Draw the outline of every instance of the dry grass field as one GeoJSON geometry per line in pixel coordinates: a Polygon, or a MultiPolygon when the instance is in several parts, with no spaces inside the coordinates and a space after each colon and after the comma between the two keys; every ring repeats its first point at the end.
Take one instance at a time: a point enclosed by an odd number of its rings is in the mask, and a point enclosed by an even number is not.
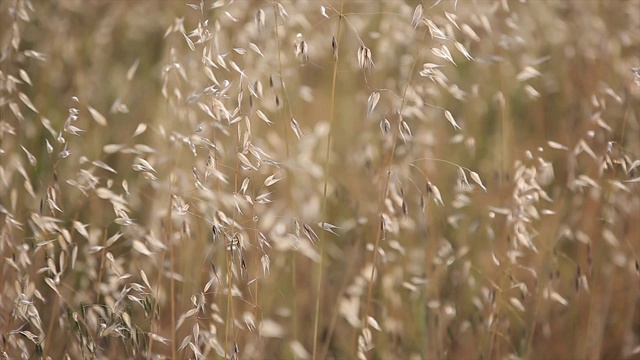
{"type": "Polygon", "coordinates": [[[1,0],[0,9],[0,354],[14,359],[640,359],[640,0],[280,0],[142,0],[1,0]]]}

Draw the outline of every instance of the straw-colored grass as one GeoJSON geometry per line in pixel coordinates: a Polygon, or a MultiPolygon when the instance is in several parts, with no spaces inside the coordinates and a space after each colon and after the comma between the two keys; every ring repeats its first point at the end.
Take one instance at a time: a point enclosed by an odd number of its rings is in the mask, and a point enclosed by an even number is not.
{"type": "Polygon", "coordinates": [[[508,1],[504,0],[384,1],[46,1],[8,0],[0,2],[0,351],[5,358],[278,359],[530,359],[635,358],[640,356],[640,260],[640,1],[508,1]]]}

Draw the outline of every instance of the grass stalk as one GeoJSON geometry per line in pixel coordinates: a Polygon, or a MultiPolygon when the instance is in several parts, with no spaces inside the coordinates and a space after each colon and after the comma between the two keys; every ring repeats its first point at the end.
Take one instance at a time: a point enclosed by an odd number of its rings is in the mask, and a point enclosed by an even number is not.
{"type": "MultiPolygon", "coordinates": [[[[378,224],[376,232],[375,242],[372,257],[372,266],[370,274],[362,320],[362,325],[364,328],[368,327],[368,318],[370,315],[370,306],[373,293],[373,286],[376,269],[377,257],[379,251],[381,238],[384,237],[382,225],[378,224]]],[[[378,198],[378,212],[380,221],[384,221],[382,217],[384,209],[384,202],[388,191],[395,153],[397,144],[398,136],[396,135],[393,139],[391,150],[385,166],[386,172],[382,188],[378,198]]],[[[402,114],[406,99],[407,92],[411,82],[413,74],[417,64],[421,57],[420,55],[421,51],[418,50],[411,67],[407,81],[405,85],[401,99],[401,104],[397,113],[398,117],[397,119],[398,125],[402,120],[402,114]]],[[[426,29],[422,36],[423,40],[426,36],[426,29]]]]}
{"type": "MultiPolygon", "coordinates": [[[[323,200],[323,218],[322,227],[324,227],[324,223],[328,218],[327,191],[330,172],[330,158],[331,146],[336,109],[336,102],[337,80],[339,60],[339,55],[334,57],[330,102],[329,108],[330,116],[330,122],[329,131],[327,139],[324,167],[323,200]]],[[[326,235],[326,231],[321,231],[320,248],[320,259],[317,267],[316,282],[316,296],[314,320],[313,348],[312,359],[316,360],[318,355],[318,341],[320,317],[320,308],[322,293],[322,282],[324,270],[324,259],[325,255],[324,251],[326,235]]],[[[340,11],[338,15],[338,20],[336,36],[336,43],[337,45],[336,54],[339,54],[343,15],[344,1],[341,1],[340,11]]]]}
{"type": "MultiPolygon", "coordinates": [[[[293,113],[289,97],[284,80],[282,57],[282,51],[281,46],[278,13],[279,13],[277,4],[274,0],[273,6],[275,37],[276,42],[278,66],[278,72],[280,80],[280,86],[282,93],[282,100],[284,103],[280,108],[282,131],[284,139],[287,161],[290,157],[289,135],[287,127],[287,120],[284,114],[285,110],[285,104],[289,111],[289,117],[293,119],[293,113]]],[[[294,339],[298,339],[298,300],[296,292],[294,290],[291,299],[293,335],[294,339]]],[[[296,289],[297,259],[298,254],[294,252],[291,252],[291,263],[290,261],[291,281],[292,289],[296,289]]],[[[290,191],[287,191],[287,197],[290,198],[290,191]]]]}
{"type": "Polygon", "coordinates": [[[633,325],[634,294],[626,292],[640,272],[638,257],[640,144],[635,143],[640,94],[638,22],[633,2],[568,5],[557,1],[427,2],[200,1],[156,7],[144,2],[108,2],[99,7],[28,0],[0,1],[0,226],[0,351],[6,358],[293,358],[297,359],[442,357],[471,358],[562,358],[568,355],[632,358],[638,333],[633,325]]]}

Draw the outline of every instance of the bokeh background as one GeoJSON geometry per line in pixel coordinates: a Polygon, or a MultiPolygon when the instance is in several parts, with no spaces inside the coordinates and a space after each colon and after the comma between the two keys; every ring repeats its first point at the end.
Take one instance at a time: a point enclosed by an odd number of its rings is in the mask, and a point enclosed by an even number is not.
{"type": "Polygon", "coordinates": [[[46,1],[4,0],[0,6],[0,349],[7,358],[64,358],[433,359],[517,359],[640,358],[640,119],[640,0],[303,1],[46,1]]]}

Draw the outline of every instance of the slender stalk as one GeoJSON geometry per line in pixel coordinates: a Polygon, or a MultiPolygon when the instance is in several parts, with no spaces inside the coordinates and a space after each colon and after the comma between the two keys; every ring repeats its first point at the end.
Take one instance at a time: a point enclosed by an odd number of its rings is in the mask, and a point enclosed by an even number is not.
{"type": "MultiPolygon", "coordinates": [[[[235,318],[234,313],[234,305],[232,297],[233,270],[232,268],[233,256],[235,249],[235,226],[236,212],[234,208],[232,219],[233,219],[230,234],[228,235],[229,239],[224,238],[228,243],[229,249],[226,248],[227,244],[224,244],[225,248],[225,252],[227,277],[227,314],[225,324],[225,350],[226,356],[229,357],[230,355],[226,353],[228,348],[230,350],[229,342],[230,324],[233,324],[235,318]]],[[[236,166],[234,184],[234,193],[238,193],[238,185],[240,169],[240,165],[239,160],[236,160],[236,166]]]]}
{"type": "MultiPolygon", "coordinates": [[[[380,241],[383,235],[382,232],[382,226],[377,226],[377,231],[373,254],[372,265],[364,310],[362,320],[363,326],[366,326],[370,310],[371,299],[377,259],[380,245],[380,241]]],[[[387,161],[386,170],[386,175],[382,190],[378,200],[378,207],[381,222],[385,198],[388,191],[393,163],[398,137],[394,136],[392,148],[387,161]]],[[[411,78],[420,57],[420,51],[419,51],[412,64],[408,79],[403,91],[401,103],[398,113],[398,122],[401,122],[402,113],[406,99],[406,94],[411,83],[411,78]]],[[[426,29],[423,35],[423,40],[426,35],[426,29]]]]}
{"type": "MultiPolygon", "coordinates": [[[[327,191],[328,185],[331,143],[333,132],[333,126],[335,115],[336,87],[339,59],[339,55],[334,58],[330,106],[330,125],[327,140],[325,159],[325,172],[323,188],[323,218],[325,221],[328,217],[327,204],[327,191]]],[[[317,297],[316,298],[314,322],[314,329],[313,352],[312,359],[317,359],[317,349],[319,325],[319,319],[321,296],[321,288],[323,271],[324,255],[324,244],[326,236],[326,231],[322,231],[320,242],[320,258],[317,271],[316,290],[317,297]]],[[[338,22],[336,38],[337,47],[336,54],[339,50],[339,46],[342,24],[344,1],[341,4],[338,22]]],[[[322,225],[324,226],[324,220],[322,225]]]]}
{"type": "MultiPolygon", "coordinates": [[[[53,351],[52,349],[51,351],[53,328],[57,318],[53,316],[51,316],[48,326],[46,335],[45,339],[47,339],[43,353],[45,355],[52,355],[49,353],[53,351]]],[[[54,302],[52,307],[50,308],[55,310],[51,312],[53,315],[58,308],[59,310],[60,302],[60,297],[58,296],[54,298],[54,302]]]]}
{"type": "MultiPolygon", "coordinates": [[[[343,280],[336,297],[336,304],[333,309],[338,309],[339,303],[340,300],[346,291],[349,277],[349,275],[353,273],[354,268],[357,263],[355,262],[347,262],[347,270],[343,273],[348,275],[343,277],[343,280]]],[[[331,340],[334,331],[339,313],[337,310],[333,311],[327,332],[327,338],[331,340]]],[[[360,247],[362,242],[362,235],[358,234],[356,237],[356,241],[352,248],[352,252],[351,256],[357,256],[355,252],[359,252],[360,247]]],[[[320,354],[319,358],[323,360],[326,356],[330,343],[328,340],[324,345],[320,354]]]]}
{"type": "Polygon", "coordinates": [[[99,287],[102,280],[102,278],[104,270],[104,266],[106,258],[107,246],[106,248],[107,233],[107,229],[105,229],[103,239],[104,247],[101,252],[101,257],[99,269],[96,286],[97,284],[96,304],[100,303],[101,296],[100,289],[99,287]]]}
{"type": "Polygon", "coordinates": [[[291,273],[292,293],[291,298],[292,296],[292,313],[293,335],[293,339],[298,339],[298,311],[297,307],[296,284],[296,278],[297,270],[296,272],[297,262],[297,258],[295,253],[293,252],[291,262],[291,273]]]}
{"type": "Polygon", "coordinates": [[[625,114],[623,120],[622,128],[621,130],[619,143],[621,148],[623,148],[625,140],[625,135],[626,125],[628,121],[631,102],[630,100],[627,100],[627,106],[625,110],[625,114]]]}
{"type": "MultiPolygon", "coordinates": [[[[278,69],[280,80],[281,88],[283,95],[284,99],[281,101],[286,101],[290,105],[286,92],[282,68],[282,64],[280,39],[278,17],[278,10],[277,3],[274,1],[273,6],[275,26],[275,34],[277,47],[278,61],[278,69]]],[[[288,138],[287,123],[283,117],[282,122],[283,132],[285,140],[286,154],[288,159],[289,155],[289,143],[288,138]]],[[[290,110],[291,113],[291,107],[290,110]]]]}
{"type": "MultiPolygon", "coordinates": [[[[159,296],[160,287],[156,287],[156,290],[154,294],[153,302],[150,317],[150,332],[156,332],[158,325],[156,319],[156,309],[158,302],[157,300],[159,296]]],[[[152,358],[152,353],[154,341],[151,335],[148,340],[147,353],[146,359],[149,360],[152,358]]],[[[162,269],[159,269],[156,280],[156,284],[160,284],[161,279],[162,275],[162,269]]],[[[163,251],[161,254],[159,264],[163,264],[164,262],[166,251],[163,251]]]]}
{"type": "MultiPolygon", "coordinates": [[[[170,189],[169,203],[169,209],[167,219],[167,244],[169,247],[170,279],[170,300],[171,334],[172,344],[171,346],[172,358],[177,360],[177,353],[176,328],[175,284],[174,273],[174,255],[172,239],[172,234],[173,230],[172,223],[172,192],[170,189]]],[[[173,177],[171,174],[170,179],[170,188],[172,185],[173,177]]]]}
{"type": "MultiPolygon", "coordinates": [[[[281,50],[280,35],[278,19],[278,10],[277,3],[273,2],[273,7],[275,27],[275,33],[277,49],[278,63],[278,70],[283,99],[281,101],[286,102],[289,112],[290,118],[293,118],[293,115],[291,105],[285,85],[283,71],[281,50]]],[[[296,281],[295,277],[297,273],[297,260],[296,262],[297,252],[291,252],[291,264],[290,268],[291,272],[291,284],[293,289],[291,298],[293,333],[294,339],[298,339],[298,315],[296,290],[296,281]]],[[[284,103],[281,109],[282,131],[285,139],[286,159],[289,159],[290,152],[289,145],[287,125],[287,121],[284,114],[284,103]]],[[[290,197],[290,189],[286,192],[289,199],[290,197]]]]}
{"type": "MultiPolygon", "coordinates": [[[[168,207],[168,212],[165,222],[166,220],[164,235],[165,246],[167,246],[169,254],[170,268],[171,275],[169,280],[170,282],[170,303],[171,333],[172,345],[171,350],[173,358],[177,358],[176,339],[175,316],[175,302],[174,298],[175,290],[175,286],[173,278],[173,249],[171,240],[172,224],[172,193],[171,189],[172,185],[172,175],[170,175],[170,184],[168,207]]],[[[160,286],[157,285],[153,301],[150,317],[150,329],[151,333],[157,332],[158,324],[156,320],[156,311],[158,304],[158,300],[160,292],[160,286]]],[[[164,259],[167,251],[163,251],[161,255],[159,263],[159,268],[156,280],[156,284],[160,284],[162,280],[164,259]]],[[[151,335],[148,340],[147,355],[146,359],[151,359],[154,341],[151,335]]]]}
{"type": "Polygon", "coordinates": [[[508,164],[509,160],[508,158],[509,134],[507,114],[506,107],[506,102],[504,96],[502,92],[499,92],[498,102],[501,125],[501,143],[502,147],[501,152],[502,161],[501,172],[501,176],[500,183],[503,184],[507,182],[508,168],[508,164]]]}

